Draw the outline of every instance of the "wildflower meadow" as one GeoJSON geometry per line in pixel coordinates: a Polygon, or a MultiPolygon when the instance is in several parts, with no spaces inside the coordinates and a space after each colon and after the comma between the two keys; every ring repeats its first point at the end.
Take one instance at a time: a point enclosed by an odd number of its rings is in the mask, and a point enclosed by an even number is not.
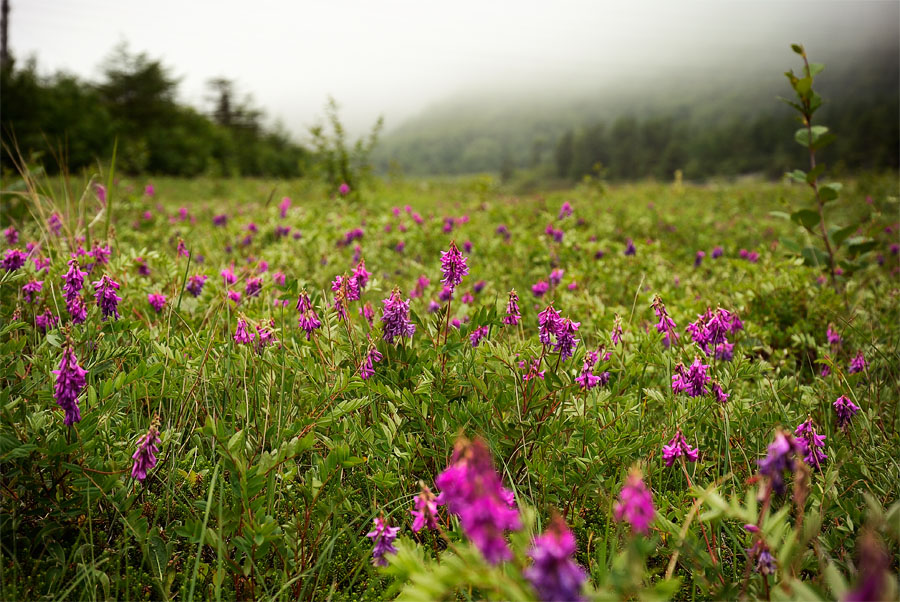
{"type": "Polygon", "coordinates": [[[49,177],[27,167],[5,182],[0,299],[0,598],[6,600],[361,600],[719,600],[723,599],[896,600],[900,534],[900,302],[900,211],[896,174],[830,178],[813,160],[829,133],[810,121],[818,101],[810,86],[818,67],[807,63],[791,82],[808,127],[795,134],[812,164],[780,181],[606,183],[592,178],[570,188],[515,194],[487,176],[434,179],[286,180],[153,177],[116,173],[114,160],[94,172],[49,177]]]}

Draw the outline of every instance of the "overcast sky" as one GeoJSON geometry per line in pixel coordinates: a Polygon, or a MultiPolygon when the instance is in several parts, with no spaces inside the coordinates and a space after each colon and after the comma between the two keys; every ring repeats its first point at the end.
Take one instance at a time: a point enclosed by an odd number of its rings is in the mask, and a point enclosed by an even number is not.
{"type": "Polygon", "coordinates": [[[792,65],[786,44],[801,40],[812,50],[836,52],[837,47],[896,41],[900,27],[900,2],[760,1],[573,1],[473,0],[394,2],[372,0],[275,1],[271,0],[11,0],[10,49],[19,60],[35,54],[42,74],[62,69],[96,81],[101,61],[119,41],[127,41],[132,49],[160,59],[181,79],[180,98],[202,109],[208,78],[222,76],[234,79],[242,91],[250,92],[272,120],[278,118],[293,132],[301,135],[320,111],[329,93],[341,103],[346,121],[356,131],[383,113],[388,131],[431,103],[466,90],[591,85],[617,85],[637,71],[683,69],[714,57],[736,67],[759,56],[781,53],[784,67],[792,65]]]}

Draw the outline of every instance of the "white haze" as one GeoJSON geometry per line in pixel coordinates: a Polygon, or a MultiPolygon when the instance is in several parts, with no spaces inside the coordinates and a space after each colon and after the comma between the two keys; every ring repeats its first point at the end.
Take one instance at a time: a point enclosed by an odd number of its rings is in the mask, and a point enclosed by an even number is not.
{"type": "Polygon", "coordinates": [[[476,0],[394,2],[335,0],[306,1],[170,0],[11,0],[10,48],[19,61],[35,55],[42,74],[64,70],[95,81],[102,77],[98,66],[118,42],[127,41],[131,50],[161,59],[181,81],[181,100],[206,110],[207,79],[222,76],[235,80],[240,91],[252,92],[256,104],[264,108],[270,121],[280,120],[299,139],[320,114],[327,95],[337,98],[350,131],[362,131],[381,113],[389,130],[434,102],[467,93],[554,96],[650,81],[660,75],[696,72],[708,68],[755,71],[794,65],[786,46],[800,40],[821,60],[870,45],[896,45],[900,24],[899,2],[756,1],[732,2],[621,1],[495,2],[476,0]]]}

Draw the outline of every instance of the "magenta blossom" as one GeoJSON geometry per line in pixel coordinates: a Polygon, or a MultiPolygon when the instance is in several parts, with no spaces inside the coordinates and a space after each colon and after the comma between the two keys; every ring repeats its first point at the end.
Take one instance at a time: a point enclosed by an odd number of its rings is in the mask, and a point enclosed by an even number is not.
{"type": "Polygon", "coordinates": [[[420,494],[415,498],[414,505],[414,509],[410,511],[414,518],[412,526],[412,531],[418,533],[422,528],[426,528],[434,530],[438,528],[438,514],[437,509],[438,503],[437,498],[428,487],[423,484],[420,494]]]}
{"type": "Polygon", "coordinates": [[[514,289],[509,292],[508,302],[506,309],[506,315],[502,320],[505,325],[518,325],[521,318],[520,311],[518,304],[519,299],[516,291],[514,289]]]}
{"type": "Polygon", "coordinates": [[[410,338],[415,333],[416,327],[411,321],[409,315],[409,299],[403,300],[400,295],[399,290],[395,289],[389,298],[383,300],[383,315],[381,319],[383,325],[383,339],[387,342],[393,344],[395,338],[410,338]]]}
{"type": "Polygon", "coordinates": [[[57,377],[54,389],[54,396],[57,403],[65,412],[64,425],[70,426],[81,420],[80,410],[78,404],[78,396],[85,386],[87,371],[80,367],[74,351],[69,343],[65,348],[58,369],[51,372],[57,377]]]}
{"type": "Polygon", "coordinates": [[[97,305],[101,309],[102,319],[105,320],[110,317],[119,318],[120,316],[117,310],[118,303],[123,299],[117,295],[115,291],[119,289],[119,284],[114,281],[105,274],[100,280],[93,283],[97,305]]]}
{"type": "Polygon", "coordinates": [[[487,335],[489,330],[488,326],[484,325],[475,329],[470,335],[470,341],[473,348],[478,346],[481,340],[487,335]]]}
{"type": "Polygon", "coordinates": [[[146,479],[148,471],[155,467],[157,463],[157,459],[156,455],[159,451],[160,437],[155,420],[146,434],[141,436],[137,443],[137,449],[132,457],[134,461],[131,476],[141,482],[146,479]]]}
{"type": "Polygon", "coordinates": [[[837,419],[838,427],[844,430],[848,427],[853,416],[861,409],[853,403],[850,399],[843,395],[838,397],[833,406],[837,415],[837,419]]]}
{"type": "Polygon", "coordinates": [[[576,541],[574,536],[562,518],[556,514],[545,532],[535,539],[529,554],[534,560],[533,564],[525,569],[522,573],[535,589],[540,600],[548,602],[555,601],[568,602],[585,600],[580,593],[587,576],[585,570],[575,562],[576,541]]]}
{"type": "Polygon", "coordinates": [[[442,283],[452,291],[461,283],[463,277],[468,274],[467,258],[459,251],[454,242],[451,241],[449,251],[441,251],[441,259],[442,283]]]}
{"type": "Polygon", "coordinates": [[[687,461],[696,462],[699,454],[699,448],[691,448],[684,436],[679,428],[674,436],[667,444],[663,446],[663,457],[667,466],[672,466],[678,457],[684,456],[687,461]]]}
{"type": "Polygon", "coordinates": [[[365,535],[374,541],[373,558],[373,564],[377,566],[387,566],[388,563],[384,556],[389,553],[396,554],[397,550],[393,543],[400,531],[400,527],[392,527],[387,524],[381,516],[374,519],[375,528],[370,532],[365,535]]]}
{"type": "Polygon", "coordinates": [[[651,492],[645,486],[640,471],[635,469],[630,472],[619,495],[619,499],[614,508],[614,514],[617,521],[627,521],[635,532],[645,534],[649,533],[649,527],[655,515],[651,492]]]}
{"type": "Polygon", "coordinates": [[[360,376],[364,381],[371,377],[375,373],[374,368],[374,364],[380,362],[383,358],[382,353],[381,355],[373,345],[368,351],[359,369],[360,376]]]}
{"type": "Polygon", "coordinates": [[[159,293],[152,293],[147,295],[148,301],[152,308],[158,313],[162,311],[166,304],[167,300],[166,296],[159,293]]]}

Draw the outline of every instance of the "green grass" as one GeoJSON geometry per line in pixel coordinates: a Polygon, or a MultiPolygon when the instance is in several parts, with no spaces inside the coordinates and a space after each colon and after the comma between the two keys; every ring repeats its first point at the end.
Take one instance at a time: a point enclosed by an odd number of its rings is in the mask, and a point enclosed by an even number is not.
{"type": "Polygon", "coordinates": [[[7,215],[22,234],[18,248],[33,240],[52,262],[37,303],[25,303],[21,287],[35,276],[35,265],[0,275],[0,500],[0,599],[372,599],[399,594],[467,598],[533,595],[520,575],[531,534],[542,529],[553,510],[562,513],[578,539],[577,561],[590,573],[590,596],[700,598],[837,596],[856,579],[855,542],[867,525],[881,534],[896,570],[898,559],[898,339],[897,266],[898,193],[895,177],[867,177],[848,183],[833,220],[852,215],[879,244],[833,289],[816,281],[822,272],[785,252],[781,238],[803,238],[799,227],[770,213],[796,206],[806,195],[800,186],[753,181],[693,187],[648,183],[517,196],[484,178],[383,183],[344,200],[307,181],[153,179],[156,197],[143,196],[144,180],[120,179],[110,217],[81,183],[55,184],[8,202],[7,215]],[[452,519],[445,523],[446,537],[410,531],[412,498],[445,468],[460,433],[484,438],[524,517],[524,529],[512,537],[515,561],[487,567],[452,519]],[[772,578],[744,572],[753,538],[741,526],[753,521],[757,465],[779,426],[792,430],[810,416],[826,439],[827,464],[812,476],[803,505],[781,497],[759,524],[780,565],[772,578]],[[708,360],[712,374],[731,396],[727,403],[672,394],[671,373],[700,353],[684,329],[709,307],[735,311],[743,321],[730,362],[708,360]],[[101,242],[110,219],[112,258],[87,278],[88,320],[71,326],[59,286],[77,236],[101,242]],[[576,356],[561,363],[552,352],[544,358],[545,379],[524,383],[518,362],[542,356],[536,317],[547,303],[580,324],[576,356]],[[640,466],[658,512],[650,536],[636,537],[613,517],[612,508],[630,467],[640,466]],[[67,336],[89,377],[80,399],[82,421],[67,429],[53,397],[54,377],[67,336]],[[416,334],[396,347],[381,341],[381,302],[397,286],[407,298],[422,274],[432,281],[422,297],[410,300],[416,334]],[[446,302],[436,315],[426,311],[440,291],[440,252],[470,240],[469,272],[449,307],[462,326],[444,333],[446,302]],[[331,308],[333,277],[353,271],[355,243],[373,277],[343,323],[331,308]],[[401,529],[400,553],[384,573],[370,564],[372,519],[382,514],[401,529]],[[142,485],[131,478],[131,454],[157,414],[163,439],[158,463],[142,485]],[[584,392],[576,384],[586,350],[611,349],[609,384],[584,392]],[[91,283],[105,273],[121,284],[120,320],[101,322],[91,283]],[[232,339],[240,316],[255,324],[272,320],[279,344],[259,352],[232,339]],[[241,293],[262,260],[268,263],[260,296],[227,301],[220,271],[233,263],[241,293]],[[695,465],[666,467],[660,453],[677,428],[702,452],[695,465]],[[323,324],[309,342],[297,325],[296,296],[308,290],[323,324]],[[662,345],[651,303],[659,294],[682,337],[670,350],[662,345]],[[832,402],[843,393],[862,408],[846,433],[836,428],[832,402]],[[370,339],[384,356],[371,379],[361,380],[357,370],[370,339]],[[513,328],[501,322],[510,288],[518,290],[523,323],[513,328]],[[530,288],[556,268],[564,270],[563,282],[538,301],[530,288]],[[46,308],[63,317],[62,328],[41,333],[33,319],[46,308]],[[189,275],[210,277],[199,299],[183,290],[189,275]],[[62,236],[51,235],[44,220],[55,209],[64,217],[62,236]],[[864,374],[848,374],[849,360],[861,350],[870,364],[864,374]],[[611,346],[609,334],[617,314],[625,327],[624,345],[611,346]],[[152,311],[146,294],[160,292],[169,299],[162,313],[152,311]],[[481,324],[491,330],[475,349],[467,336],[481,324]],[[824,341],[829,323],[844,337],[838,349],[824,341]],[[362,227],[363,239],[338,247],[346,231],[362,227]],[[543,233],[550,223],[566,232],[558,244],[543,233]],[[294,200],[286,218],[279,217],[278,202],[286,195],[294,200]],[[372,326],[357,312],[364,302],[375,308],[372,326]],[[461,300],[482,279],[485,285],[469,305],[461,300]],[[571,201],[574,215],[557,221],[562,202],[571,201]],[[738,257],[741,248],[759,252],[757,264],[738,257]],[[623,256],[626,239],[634,239],[636,256],[623,256]],[[140,276],[136,257],[144,257],[151,275],[140,276]],[[447,216],[469,220],[442,231],[447,216]],[[217,213],[230,216],[226,227],[212,226],[217,213]],[[509,241],[494,231],[500,223],[509,227],[509,241]],[[702,501],[681,535],[695,498],[702,501]],[[697,250],[708,253],[701,266],[693,267],[697,250]],[[278,270],[287,276],[283,287],[270,277],[278,270]],[[279,225],[292,227],[289,236],[275,237],[279,225]],[[259,231],[244,245],[251,221],[259,231]],[[664,574],[677,551],[672,580],[664,574]],[[175,253],[182,238],[191,256],[175,253]],[[404,208],[422,215],[420,226],[404,208]]]}

